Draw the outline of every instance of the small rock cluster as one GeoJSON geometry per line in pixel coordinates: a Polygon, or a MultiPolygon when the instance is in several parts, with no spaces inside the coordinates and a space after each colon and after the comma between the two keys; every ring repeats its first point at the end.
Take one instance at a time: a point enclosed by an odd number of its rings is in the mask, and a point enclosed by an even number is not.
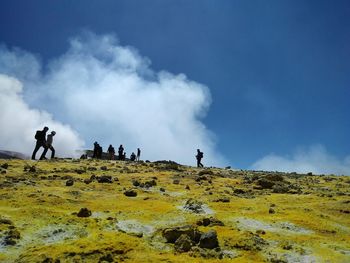
{"type": "Polygon", "coordinates": [[[4,231],[3,241],[3,245],[8,246],[13,246],[17,244],[21,237],[20,233],[16,228],[11,220],[3,218],[0,218],[0,225],[5,225],[6,228],[7,226],[7,230],[4,231]]]}
{"type": "Polygon", "coordinates": [[[187,200],[184,206],[184,209],[187,210],[188,210],[194,213],[200,214],[205,212],[203,208],[203,203],[200,201],[191,198],[187,200]]]}
{"type": "Polygon", "coordinates": [[[182,253],[187,252],[196,247],[207,249],[214,249],[219,248],[219,243],[217,238],[217,234],[215,230],[209,230],[208,232],[204,233],[198,230],[195,226],[189,225],[184,226],[171,228],[167,228],[162,231],[162,235],[168,243],[173,243],[175,251],[182,253]]]}
{"type": "Polygon", "coordinates": [[[138,187],[145,188],[149,188],[157,185],[157,183],[155,179],[153,179],[145,182],[141,182],[138,180],[132,180],[132,182],[133,186],[138,187]]]}

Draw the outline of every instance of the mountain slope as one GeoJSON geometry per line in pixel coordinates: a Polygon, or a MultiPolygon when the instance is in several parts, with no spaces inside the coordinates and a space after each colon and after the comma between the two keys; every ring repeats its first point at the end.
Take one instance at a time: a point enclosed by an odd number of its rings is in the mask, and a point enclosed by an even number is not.
{"type": "Polygon", "coordinates": [[[169,162],[143,163],[89,160],[26,161],[20,160],[0,160],[1,171],[0,184],[0,261],[9,262],[196,262],[350,262],[350,178],[345,176],[323,176],[231,170],[214,168],[202,169],[179,165],[169,162]]]}

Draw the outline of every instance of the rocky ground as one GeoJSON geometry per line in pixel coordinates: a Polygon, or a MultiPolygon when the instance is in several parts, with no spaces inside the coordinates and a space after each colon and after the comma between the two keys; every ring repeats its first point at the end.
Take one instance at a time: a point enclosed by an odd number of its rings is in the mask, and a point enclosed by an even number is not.
{"type": "Polygon", "coordinates": [[[171,162],[145,162],[135,163],[115,161],[78,160],[33,161],[12,160],[0,160],[0,262],[237,262],[350,262],[350,176],[340,176],[269,172],[243,171],[213,168],[201,169],[179,165],[171,162]]]}

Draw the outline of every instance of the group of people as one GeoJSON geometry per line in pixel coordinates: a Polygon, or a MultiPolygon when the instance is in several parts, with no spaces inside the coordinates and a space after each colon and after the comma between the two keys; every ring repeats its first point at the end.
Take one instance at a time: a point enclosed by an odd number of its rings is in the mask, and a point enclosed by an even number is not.
{"type": "MultiPolygon", "coordinates": [[[[94,144],[93,156],[91,157],[94,158],[101,159],[102,157],[102,148],[96,141],[94,144]]],[[[118,160],[126,160],[126,153],[124,150],[124,149],[123,145],[120,145],[118,149],[117,161],[118,160]]],[[[114,160],[115,158],[115,148],[110,144],[107,150],[109,160],[114,160]]],[[[137,156],[133,151],[129,159],[132,161],[139,161],[140,159],[141,152],[140,148],[137,148],[137,156]]]]}
{"type": "Polygon", "coordinates": [[[52,160],[55,156],[55,150],[53,146],[52,147],[53,142],[53,138],[57,132],[53,131],[49,134],[46,137],[46,134],[49,129],[48,127],[44,127],[43,130],[38,130],[35,135],[36,143],[34,150],[32,154],[32,160],[35,160],[36,154],[38,150],[42,147],[44,148],[44,150],[41,155],[40,160],[44,160],[47,159],[46,156],[46,154],[49,148],[51,151],[51,158],[52,160]]]}
{"type": "MultiPolygon", "coordinates": [[[[51,151],[51,159],[55,158],[55,150],[53,146],[52,147],[53,142],[53,138],[57,132],[53,131],[47,135],[46,134],[49,129],[48,127],[44,127],[43,130],[38,130],[35,135],[36,143],[35,148],[32,154],[32,160],[35,160],[36,152],[42,147],[45,149],[41,155],[40,160],[46,160],[46,154],[49,148],[51,151]]],[[[103,151],[102,147],[97,143],[99,142],[94,142],[93,156],[91,157],[98,159],[102,159],[102,155],[103,151]]],[[[119,145],[117,159],[120,160],[126,160],[126,153],[124,149],[123,145],[119,145]]],[[[137,147],[137,155],[133,151],[130,157],[130,161],[140,161],[141,150],[137,147]]],[[[113,146],[109,145],[107,152],[108,152],[108,160],[115,160],[115,150],[113,146]]],[[[197,153],[196,157],[197,161],[197,167],[203,167],[201,161],[203,157],[203,152],[200,151],[200,149],[197,149],[197,153]]]]}

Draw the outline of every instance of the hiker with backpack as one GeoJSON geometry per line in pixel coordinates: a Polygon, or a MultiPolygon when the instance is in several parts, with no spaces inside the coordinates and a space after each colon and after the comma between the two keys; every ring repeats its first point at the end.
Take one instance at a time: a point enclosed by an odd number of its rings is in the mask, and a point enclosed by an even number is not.
{"type": "Polygon", "coordinates": [[[36,141],[35,149],[34,150],[32,154],[32,160],[35,160],[35,157],[38,150],[42,147],[44,148],[44,152],[42,154],[40,158],[40,160],[43,160],[47,151],[46,140],[46,134],[49,129],[49,128],[45,126],[40,132],[40,130],[36,131],[35,137],[36,141]]]}
{"type": "Polygon", "coordinates": [[[98,158],[100,145],[99,145],[97,141],[95,141],[94,144],[93,154],[92,158],[98,158]]]}
{"type": "Polygon", "coordinates": [[[197,153],[196,157],[197,161],[197,167],[203,167],[203,163],[202,165],[201,160],[203,157],[203,152],[200,151],[200,149],[197,149],[197,153]]]}
{"type": "Polygon", "coordinates": [[[120,145],[118,149],[118,158],[119,160],[123,160],[123,159],[124,153],[123,155],[124,149],[123,145],[120,145]]]}
{"type": "Polygon", "coordinates": [[[110,144],[108,148],[109,160],[114,160],[115,150],[113,146],[111,145],[110,144]]]}

